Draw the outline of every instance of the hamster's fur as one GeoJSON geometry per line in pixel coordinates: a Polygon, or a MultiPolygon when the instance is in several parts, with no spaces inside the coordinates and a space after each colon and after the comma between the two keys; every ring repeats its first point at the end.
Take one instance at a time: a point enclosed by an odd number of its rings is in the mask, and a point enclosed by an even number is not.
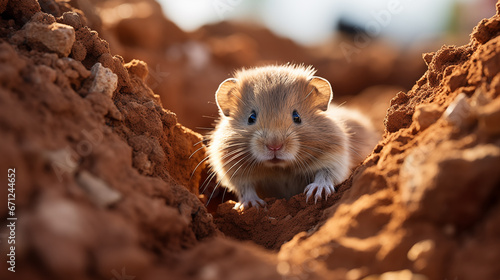
{"type": "Polygon", "coordinates": [[[362,161],[371,151],[378,141],[378,136],[369,120],[358,112],[330,104],[333,95],[330,84],[327,80],[313,75],[317,72],[311,67],[292,65],[261,67],[237,71],[233,77],[221,83],[216,93],[216,101],[219,108],[220,118],[214,131],[209,135],[208,154],[208,161],[219,183],[238,195],[239,201],[235,208],[243,209],[252,206],[265,206],[264,197],[289,198],[297,193],[305,192],[308,200],[312,195],[316,200],[326,198],[335,191],[335,187],[349,176],[351,169],[362,161]]]}

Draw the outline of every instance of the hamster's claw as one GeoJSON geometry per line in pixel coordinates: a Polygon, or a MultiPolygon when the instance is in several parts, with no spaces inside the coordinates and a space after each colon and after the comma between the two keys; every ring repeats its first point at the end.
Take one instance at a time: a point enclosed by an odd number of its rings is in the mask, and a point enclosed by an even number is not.
{"type": "Polygon", "coordinates": [[[259,207],[264,207],[267,205],[265,201],[257,197],[258,198],[256,198],[249,200],[244,200],[237,203],[236,204],[233,208],[233,209],[242,211],[245,210],[246,210],[253,206],[254,207],[257,209],[261,208],[259,207]]]}
{"type": "Polygon", "coordinates": [[[314,193],[314,203],[316,204],[318,200],[322,198],[322,194],[324,190],[325,196],[325,200],[332,194],[335,192],[335,188],[334,188],[333,184],[325,184],[311,183],[305,188],[304,192],[306,195],[306,204],[308,201],[314,193]]]}

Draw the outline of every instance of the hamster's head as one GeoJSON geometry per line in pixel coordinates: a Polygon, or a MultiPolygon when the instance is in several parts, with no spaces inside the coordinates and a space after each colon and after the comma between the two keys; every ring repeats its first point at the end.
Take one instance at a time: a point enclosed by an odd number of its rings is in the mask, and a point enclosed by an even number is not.
{"type": "Polygon", "coordinates": [[[330,148],[331,134],[335,129],[324,113],[328,109],[332,96],[332,91],[329,81],[314,75],[316,71],[310,67],[288,65],[286,66],[271,66],[242,70],[236,73],[234,78],[228,79],[221,83],[216,93],[216,99],[221,118],[219,126],[223,126],[224,136],[220,138],[224,143],[218,148],[225,149],[224,154],[238,154],[242,162],[252,166],[259,165],[270,167],[278,167],[297,166],[305,168],[330,148]]]}

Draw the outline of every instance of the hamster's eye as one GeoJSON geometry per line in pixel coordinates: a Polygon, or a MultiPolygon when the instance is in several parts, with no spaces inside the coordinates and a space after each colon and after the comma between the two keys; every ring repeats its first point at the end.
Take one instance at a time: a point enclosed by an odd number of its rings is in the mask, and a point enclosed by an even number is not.
{"type": "Polygon", "coordinates": [[[248,119],[248,124],[250,125],[255,124],[257,117],[256,112],[253,110],[250,115],[248,119]]]}
{"type": "Polygon", "coordinates": [[[297,111],[295,109],[292,114],[293,121],[294,123],[299,124],[301,123],[301,118],[297,111]]]}

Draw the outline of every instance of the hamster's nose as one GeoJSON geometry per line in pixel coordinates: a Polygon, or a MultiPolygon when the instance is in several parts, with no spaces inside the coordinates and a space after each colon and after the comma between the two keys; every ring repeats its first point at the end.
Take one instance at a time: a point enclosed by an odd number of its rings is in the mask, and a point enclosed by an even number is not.
{"type": "Polygon", "coordinates": [[[281,149],[283,145],[281,144],[267,144],[266,146],[269,150],[274,151],[274,152],[279,150],[281,149]]]}

